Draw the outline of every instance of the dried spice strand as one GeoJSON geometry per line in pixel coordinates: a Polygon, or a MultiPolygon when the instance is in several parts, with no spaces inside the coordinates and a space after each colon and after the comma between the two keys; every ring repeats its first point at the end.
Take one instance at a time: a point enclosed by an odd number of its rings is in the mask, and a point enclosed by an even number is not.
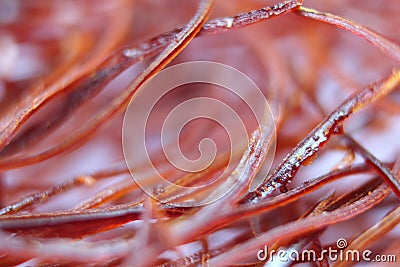
{"type": "Polygon", "coordinates": [[[195,36],[201,28],[208,16],[211,4],[206,4],[202,2],[201,5],[201,11],[197,12],[193,20],[181,31],[175,36],[174,41],[170,43],[160,55],[133,81],[125,92],[111,102],[109,106],[108,106],[93,118],[86,123],[69,137],[61,143],[47,149],[37,154],[13,158],[6,158],[0,161],[0,169],[8,169],[15,168],[47,159],[59,153],[64,150],[83,143],[91,137],[94,133],[103,123],[122,110],[129,102],[131,97],[144,82],[168,64],[195,36]]]}
{"type": "Polygon", "coordinates": [[[90,209],[83,210],[78,213],[75,211],[71,211],[44,213],[24,215],[5,215],[1,216],[0,225],[0,230],[34,232],[47,232],[52,235],[61,235],[68,237],[84,236],[103,231],[113,226],[117,226],[133,220],[139,219],[144,210],[143,204],[138,204],[116,205],[109,207],[90,209]],[[78,222],[80,227],[76,227],[78,222]],[[96,224],[97,228],[92,227],[96,224]]]}
{"type": "Polygon", "coordinates": [[[400,62],[400,46],[397,44],[388,40],[377,33],[354,22],[340,17],[332,14],[320,12],[316,10],[303,7],[301,7],[294,12],[295,13],[305,17],[320,21],[337,26],[363,38],[386,54],[400,62]]]}
{"type": "MultiPolygon", "coordinates": [[[[345,248],[344,253],[351,250],[356,250],[361,251],[371,244],[375,241],[378,241],[380,237],[384,235],[400,223],[400,207],[393,210],[382,219],[371,227],[362,233],[360,235],[350,242],[350,244],[345,248]]],[[[400,159],[397,159],[392,169],[393,173],[397,176],[400,172],[400,159]]],[[[331,266],[346,266],[345,262],[336,262],[331,266]]]]}
{"type": "Polygon", "coordinates": [[[361,145],[357,142],[350,136],[346,134],[343,136],[349,144],[363,156],[381,175],[386,184],[392,189],[396,196],[400,199],[400,183],[398,179],[394,173],[383,163],[379,160],[361,145]]]}
{"type": "MultiPolygon", "coordinates": [[[[115,110],[121,108],[123,104],[129,100],[129,96],[136,91],[139,86],[147,79],[151,76],[157,71],[164,66],[176,56],[188,43],[188,40],[192,39],[197,33],[206,19],[209,14],[212,3],[212,1],[202,1],[199,6],[199,8],[195,15],[186,27],[176,37],[175,41],[168,46],[150,65],[135,81],[130,87],[130,90],[120,97],[116,103],[110,108],[113,113],[115,110]]],[[[7,220],[5,217],[0,223],[0,228],[5,228],[10,227],[16,224],[15,222],[7,220]]],[[[33,219],[28,224],[35,225],[35,223],[42,223],[42,220],[38,219],[33,219]]],[[[88,128],[93,127],[93,124],[96,125],[96,121],[91,124],[89,122],[88,128]]],[[[89,214],[87,218],[93,218],[97,217],[89,214]]],[[[81,213],[75,215],[82,215],[81,213]]],[[[22,225],[19,223],[20,227],[22,225]]],[[[72,213],[71,216],[74,216],[72,213]]]]}
{"type": "Polygon", "coordinates": [[[95,208],[100,206],[105,203],[119,198],[125,195],[133,190],[138,188],[137,184],[129,177],[122,181],[109,186],[106,188],[98,192],[93,196],[84,200],[77,205],[74,209],[76,211],[84,209],[95,208]]]}
{"type": "MultiPolygon", "coordinates": [[[[398,207],[370,228],[359,235],[358,237],[351,241],[349,245],[344,249],[343,254],[351,250],[356,250],[361,251],[374,242],[379,240],[382,236],[398,225],[400,222],[400,207],[398,207]]],[[[346,266],[346,262],[335,261],[332,265],[332,267],[341,267],[346,266]]]]}
{"type": "MultiPolygon", "coordinates": [[[[277,242],[268,247],[269,250],[277,250],[282,247],[284,250],[293,251],[302,251],[308,244],[314,240],[323,233],[325,229],[321,229],[320,231],[306,235],[295,241],[287,244],[281,242],[277,242]]],[[[324,197],[320,200],[314,205],[309,208],[304,214],[300,216],[298,220],[300,220],[308,217],[315,216],[324,212],[329,204],[334,198],[334,193],[331,193],[324,197]]],[[[296,262],[294,259],[287,259],[287,262],[293,263],[296,262]]],[[[270,259],[269,259],[268,263],[272,263],[270,259]]]]}
{"type": "MultiPolygon", "coordinates": [[[[250,140],[249,146],[244,153],[239,163],[235,169],[226,180],[228,184],[228,193],[216,201],[205,206],[194,215],[184,221],[179,220],[170,226],[170,234],[174,236],[175,242],[181,242],[181,240],[188,240],[192,239],[199,229],[208,227],[209,223],[203,219],[213,216],[217,213],[227,208],[230,209],[235,205],[236,200],[245,194],[251,183],[268,154],[268,150],[274,135],[274,122],[268,118],[268,114],[263,114],[265,115],[258,129],[254,131],[250,140]],[[231,181],[235,181],[233,188],[232,189],[231,181]]],[[[210,193],[211,199],[213,199],[213,194],[221,195],[221,192],[226,192],[227,188],[223,184],[214,191],[210,193]]]]}
{"type": "Polygon", "coordinates": [[[251,202],[255,203],[265,198],[273,193],[277,189],[286,186],[297,172],[302,164],[309,158],[316,154],[328,141],[333,134],[337,134],[341,125],[345,119],[353,113],[367,105],[386,95],[396,88],[400,83],[400,71],[394,71],[393,74],[356,92],[337,108],[323,121],[302,140],[286,157],[283,161],[257,190],[248,194],[241,202],[251,202]]]}
{"type": "MultiPolygon", "coordinates": [[[[373,155],[357,142],[348,134],[344,133],[339,136],[346,141],[348,145],[353,150],[349,150],[342,161],[353,161],[355,157],[354,150],[357,150],[364,158],[369,163],[382,175],[383,179],[392,189],[399,199],[400,197],[400,183],[393,173],[391,171],[384,163],[380,161],[373,155]]],[[[321,114],[324,114],[324,111],[321,105],[312,97],[313,104],[321,114]]],[[[341,162],[340,165],[344,163],[341,162]]]]}
{"type": "Polygon", "coordinates": [[[349,204],[331,212],[326,212],[318,216],[308,217],[304,219],[278,226],[264,233],[257,238],[248,241],[238,245],[233,249],[209,260],[212,266],[223,266],[225,261],[238,261],[247,253],[253,251],[258,251],[259,247],[271,244],[278,241],[284,242],[283,241],[296,238],[308,233],[314,232],[328,226],[354,217],[370,209],[384,199],[390,192],[386,185],[381,185],[369,194],[353,203],[349,204]]]}
{"type": "MultiPolygon", "coordinates": [[[[130,66],[138,61],[148,57],[162,50],[170,43],[174,41],[175,35],[183,29],[179,28],[170,32],[162,34],[147,41],[134,48],[127,48],[116,53],[100,65],[95,72],[87,74],[79,80],[83,80],[82,84],[71,93],[62,112],[56,112],[45,122],[37,124],[18,139],[11,143],[3,153],[7,154],[12,153],[23,148],[42,137],[48,134],[58,126],[72,114],[81,105],[95,95],[99,93],[108,82],[130,66]]],[[[215,19],[206,23],[200,31],[200,33],[216,33],[230,29],[244,27],[261,21],[267,19],[272,16],[277,16],[293,10],[301,5],[301,1],[289,1],[258,10],[252,11],[230,18],[223,18],[215,19]],[[231,20],[233,25],[222,23],[231,20]]],[[[21,158],[11,159],[8,163],[8,168],[13,168],[20,167],[22,163],[18,164],[17,162],[24,162],[24,164],[32,164],[47,159],[46,153],[40,153],[34,156],[25,156],[21,158]],[[14,163],[17,166],[13,167],[14,163]]],[[[59,151],[55,152],[48,151],[51,155],[62,152],[67,146],[60,146],[59,151]]],[[[73,89],[66,88],[65,91],[69,91],[73,89]]],[[[77,87],[73,83],[71,87],[77,87]]]]}
{"type": "MultiPolygon", "coordinates": [[[[0,126],[0,149],[4,148],[12,139],[25,121],[45,103],[56,96],[63,93],[66,85],[70,84],[80,77],[84,73],[95,67],[113,49],[120,43],[126,33],[129,29],[127,21],[129,20],[128,12],[122,12],[118,20],[113,19],[113,14],[108,18],[109,22],[104,32],[104,37],[100,42],[94,43],[95,47],[90,48],[89,56],[82,54],[77,54],[75,59],[69,64],[68,72],[61,75],[57,73],[49,77],[45,83],[39,83],[36,87],[32,89],[32,94],[12,108],[2,119],[0,126]],[[72,64],[81,59],[86,57],[86,63],[82,65],[72,64]]],[[[129,1],[125,1],[120,7],[122,11],[130,5],[129,1]]],[[[88,51],[82,51],[84,54],[88,51]]]]}
{"type": "MultiPolygon", "coordinates": [[[[129,214],[133,212],[135,216],[139,216],[143,213],[142,204],[136,205],[134,209],[129,205],[123,205],[112,208],[112,212],[107,208],[103,208],[91,209],[86,212],[80,212],[83,216],[74,216],[75,211],[69,211],[49,214],[45,213],[41,213],[30,216],[2,216],[1,219],[5,224],[0,223],[0,228],[7,227],[11,230],[20,228],[26,225],[26,227],[32,226],[39,227],[51,227],[68,223],[73,223],[77,224],[84,223],[93,219],[99,220],[107,218],[111,220],[117,220],[122,215],[130,216],[129,214]],[[93,218],[91,214],[96,214],[93,218]]],[[[222,221],[219,222],[219,227],[228,222],[232,222],[246,216],[259,213],[264,212],[274,207],[278,207],[283,206],[297,199],[306,193],[324,185],[326,182],[341,178],[347,175],[360,173],[365,171],[369,168],[363,164],[357,166],[353,166],[339,170],[332,171],[332,172],[319,178],[306,182],[301,186],[264,202],[255,205],[251,205],[237,208],[231,211],[223,212],[221,217],[227,218],[225,223],[222,221]]],[[[172,205],[161,205],[160,209],[167,210],[183,210],[172,205]]],[[[213,228],[211,222],[207,230],[208,231],[213,228]]]]}
{"type": "Polygon", "coordinates": [[[377,187],[385,183],[378,177],[374,177],[373,179],[369,180],[365,183],[358,187],[356,189],[339,196],[333,201],[330,204],[327,210],[330,211],[338,209],[342,207],[348,205],[348,203],[352,203],[367,195],[377,187]]]}
{"type": "MultiPolygon", "coordinates": [[[[210,179],[212,179],[214,174],[218,172],[221,168],[225,168],[229,162],[229,153],[225,153],[222,155],[217,155],[217,157],[214,161],[212,169],[211,166],[200,172],[196,173],[189,173],[173,181],[174,184],[179,186],[188,187],[192,186],[196,182],[200,181],[205,184],[210,179]]],[[[168,203],[177,202],[181,199],[190,198],[190,194],[180,192],[178,187],[165,187],[164,192],[159,195],[158,196],[162,203],[168,203]]],[[[208,190],[208,185],[207,188],[195,187],[189,193],[195,193],[199,191],[208,190]]],[[[177,206],[174,207],[178,208],[177,206]]]]}
{"type": "Polygon", "coordinates": [[[200,251],[195,253],[189,256],[184,257],[177,260],[165,262],[159,265],[153,266],[156,267],[163,267],[184,266],[192,266],[202,264],[201,266],[205,266],[206,263],[202,262],[204,259],[204,254],[206,253],[208,258],[215,256],[221,253],[221,251],[217,249],[217,250],[212,249],[214,250],[200,251]]]}
{"type": "Polygon", "coordinates": [[[12,213],[25,209],[33,205],[38,203],[42,203],[48,200],[52,197],[82,184],[89,184],[93,183],[97,180],[108,178],[119,175],[129,173],[129,171],[125,165],[126,164],[120,164],[120,166],[113,167],[106,170],[100,170],[91,174],[80,175],[70,180],[65,181],[50,188],[30,195],[23,198],[11,204],[5,206],[0,209],[0,215],[12,213]]]}
{"type": "Polygon", "coordinates": [[[17,212],[33,205],[33,204],[37,204],[46,201],[53,196],[77,186],[84,184],[89,184],[94,182],[92,178],[87,176],[82,176],[76,178],[57,185],[51,188],[44,191],[33,194],[23,198],[16,202],[8,205],[0,209],[0,215],[8,214],[17,212]]]}
{"type": "Polygon", "coordinates": [[[61,105],[57,107],[57,111],[50,113],[45,121],[40,121],[27,129],[26,129],[24,133],[11,141],[1,152],[1,157],[9,156],[26,148],[30,145],[39,141],[51,133],[60,126],[83,105],[101,92],[108,83],[137,61],[137,59],[126,57],[118,54],[103,62],[103,63],[95,69],[96,71],[88,73],[72,84],[64,89],[64,91],[73,91],[65,96],[61,105]]]}
{"type": "MultiPolygon", "coordinates": [[[[302,1],[287,1],[273,6],[251,11],[232,17],[217,18],[207,21],[202,27],[196,37],[201,36],[204,34],[216,34],[225,31],[248,26],[268,19],[272,16],[278,16],[287,12],[289,12],[297,8],[301,5],[302,1]]],[[[130,48],[126,48],[122,51],[124,56],[134,58],[140,60],[143,58],[158,52],[174,41],[175,35],[180,32],[183,28],[178,28],[159,35],[141,43],[137,46],[130,48]]]]}
{"type": "Polygon", "coordinates": [[[100,244],[94,247],[91,242],[75,241],[72,246],[69,239],[58,239],[48,240],[40,243],[40,246],[33,246],[30,241],[20,237],[12,237],[6,233],[0,232],[0,236],[2,240],[7,240],[7,242],[0,242],[0,251],[5,254],[18,255],[24,254],[23,255],[30,258],[37,257],[41,257],[51,259],[55,259],[58,261],[65,260],[80,263],[92,262],[90,263],[98,262],[103,264],[108,261],[117,257],[123,257],[131,253],[132,240],[119,240],[110,242],[107,244],[100,244]]]}
{"type": "MultiPolygon", "coordinates": [[[[297,200],[308,193],[310,193],[319,188],[320,188],[328,183],[345,177],[351,175],[363,173],[368,170],[368,166],[363,164],[361,165],[350,166],[342,169],[332,171],[322,176],[305,182],[301,185],[289,191],[270,198],[264,201],[253,204],[249,204],[245,203],[232,209],[227,210],[223,210],[219,213],[214,215],[214,220],[210,221],[202,228],[197,228],[196,230],[200,235],[214,231],[226,225],[241,219],[266,212],[284,206],[297,200]]],[[[161,205],[162,209],[166,210],[177,211],[173,205],[161,205]]],[[[180,209],[181,212],[185,212],[185,210],[180,209]]]]}
{"type": "MultiPolygon", "coordinates": [[[[82,76],[80,79],[64,89],[64,91],[73,91],[67,95],[64,101],[63,107],[59,107],[60,111],[49,114],[49,118],[44,122],[39,122],[34,125],[23,134],[4,148],[1,152],[3,158],[9,154],[14,153],[26,147],[32,143],[36,142],[45,137],[59,126],[73,114],[77,111],[77,109],[102,91],[107,84],[124,71],[136,63],[151,56],[166,46],[161,46],[154,50],[152,48],[148,48],[135,56],[126,56],[125,51],[119,51],[108,58],[104,61],[93,71],[82,76]]],[[[31,163],[35,163],[40,160],[37,158],[31,163]]]]}
{"type": "Polygon", "coordinates": [[[199,34],[209,33],[213,33],[213,34],[232,29],[245,27],[265,20],[275,16],[278,16],[284,13],[290,12],[300,7],[303,1],[285,1],[275,5],[266,7],[256,10],[244,13],[231,17],[220,18],[211,20],[206,23],[203,27],[199,34]]]}

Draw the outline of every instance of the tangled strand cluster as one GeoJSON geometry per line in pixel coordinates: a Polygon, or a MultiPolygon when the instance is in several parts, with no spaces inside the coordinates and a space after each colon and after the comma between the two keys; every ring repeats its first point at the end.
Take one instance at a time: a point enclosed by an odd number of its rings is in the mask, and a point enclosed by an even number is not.
{"type": "MultiPolygon", "coordinates": [[[[100,1],[5,1],[0,2],[0,170],[0,266],[194,266],[198,265],[219,266],[234,265],[263,266],[274,259],[266,257],[260,262],[256,253],[267,245],[269,249],[298,250],[313,249],[321,258],[308,263],[318,266],[346,266],[355,262],[329,259],[322,251],[335,245],[344,251],[372,249],[375,254],[400,256],[398,233],[392,230],[400,221],[399,143],[398,139],[400,104],[400,71],[396,69],[400,62],[399,27],[400,4],[395,0],[377,4],[373,1],[288,1],[261,7],[260,1],[168,1],[132,0],[100,1]],[[124,111],[141,86],[165,67],[190,60],[209,60],[228,64],[247,74],[257,83],[268,100],[274,117],[277,140],[276,156],[270,173],[256,189],[250,192],[249,186],[267,157],[271,131],[268,125],[260,125],[252,134],[247,149],[232,151],[238,158],[230,177],[241,177],[233,189],[218,201],[199,207],[185,205],[198,191],[178,192],[176,188],[166,188],[159,192],[163,201],[159,202],[146,195],[132,179],[125,164],[121,144],[121,130],[124,111]],[[347,240],[346,247],[335,240],[347,240]]],[[[209,182],[228,165],[227,151],[222,151],[212,166],[197,173],[183,174],[166,163],[160,152],[155,164],[163,167],[164,174],[179,185],[191,186],[209,182]]],[[[222,184],[207,187],[207,195],[225,189],[222,184]]],[[[182,136],[189,145],[202,133],[182,136]]],[[[208,125],[204,132],[219,131],[208,125]]]]}

